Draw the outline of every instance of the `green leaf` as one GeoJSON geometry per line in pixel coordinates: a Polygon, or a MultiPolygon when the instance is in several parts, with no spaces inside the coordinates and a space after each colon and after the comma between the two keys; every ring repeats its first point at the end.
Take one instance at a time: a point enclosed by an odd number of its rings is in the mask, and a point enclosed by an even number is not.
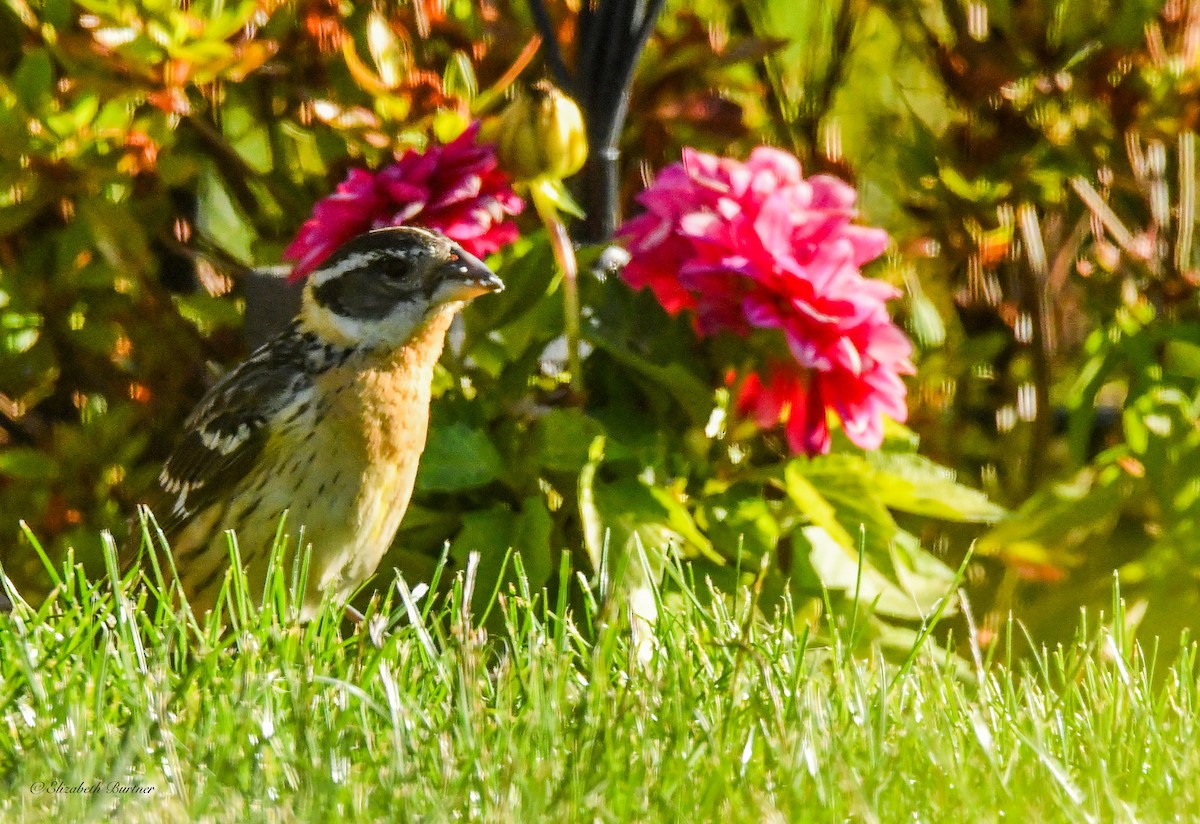
{"type": "Polygon", "coordinates": [[[435,428],[430,432],[416,480],[416,489],[428,492],[454,492],[483,486],[499,478],[504,470],[499,452],[485,433],[457,421],[449,426],[435,428]]]}
{"type": "MultiPolygon", "coordinates": [[[[820,532],[826,542],[832,541],[857,566],[859,552],[864,553],[869,568],[904,596],[904,606],[891,598],[880,610],[889,614],[900,615],[906,611],[909,618],[916,618],[945,592],[954,575],[946,566],[923,549],[915,537],[900,529],[877,494],[874,472],[864,458],[851,455],[827,455],[807,461],[800,459],[788,463],[784,473],[788,497],[820,532]]],[[[814,566],[823,583],[829,585],[819,566],[814,566]]],[[[833,564],[827,558],[823,565],[833,564]]]]}
{"type": "Polygon", "coordinates": [[[836,511],[804,474],[798,461],[793,461],[784,469],[785,485],[788,496],[799,511],[813,524],[819,527],[840,544],[845,547],[853,547],[857,544],[838,519],[836,511]]]}
{"type": "Polygon", "coordinates": [[[40,336],[43,319],[39,313],[7,310],[0,313],[0,348],[6,354],[20,354],[26,352],[35,345],[40,336]]]}
{"type": "Polygon", "coordinates": [[[246,163],[255,171],[265,175],[274,169],[274,159],[269,129],[249,110],[238,102],[226,103],[222,110],[222,129],[229,142],[246,163]]]}
{"type": "Polygon", "coordinates": [[[692,515],[684,505],[667,490],[657,487],[646,487],[665,512],[666,522],[684,541],[682,548],[690,555],[701,554],[716,563],[724,563],[724,558],[714,550],[711,541],[700,531],[692,515]]]}
{"type": "Polygon", "coordinates": [[[805,557],[824,587],[844,592],[849,599],[858,596],[858,602],[865,607],[873,607],[876,612],[899,619],[918,620],[924,616],[922,608],[909,593],[874,566],[868,557],[861,558],[861,576],[859,553],[851,551],[819,526],[808,526],[796,532],[792,541],[796,557],[805,557]]]}
{"type": "Polygon", "coordinates": [[[479,553],[477,604],[491,595],[492,588],[500,581],[516,582],[513,565],[505,565],[509,550],[520,553],[528,583],[535,591],[544,585],[557,568],[557,558],[551,547],[553,520],[541,496],[531,496],[524,499],[519,513],[513,512],[507,505],[497,504],[487,509],[470,512],[463,517],[461,529],[451,542],[450,555],[460,564],[465,564],[472,552],[479,553]]]}
{"type": "Polygon", "coordinates": [[[72,3],[68,0],[46,0],[41,4],[42,14],[45,21],[55,28],[61,29],[70,26],[72,21],[72,3]]]}
{"type": "Polygon", "coordinates": [[[469,102],[476,98],[479,88],[471,58],[464,51],[456,50],[447,63],[443,75],[443,89],[445,94],[463,99],[469,102]]]}
{"type": "Polygon", "coordinates": [[[19,480],[31,482],[43,482],[55,479],[59,473],[56,461],[45,453],[36,449],[23,447],[0,450],[0,474],[19,480]]]}
{"type": "Polygon", "coordinates": [[[611,356],[620,364],[634,371],[666,391],[685,411],[693,423],[702,424],[707,421],[713,407],[713,390],[678,362],[660,366],[597,334],[587,334],[588,341],[611,356]]]}
{"type": "Polygon", "coordinates": [[[144,229],[127,207],[115,204],[105,198],[96,196],[80,200],[76,205],[77,213],[90,233],[96,248],[108,263],[119,269],[144,272],[154,259],[150,252],[144,229]]]}
{"type": "Polygon", "coordinates": [[[874,469],[872,489],[886,506],[892,509],[957,522],[995,522],[1006,516],[1006,510],[990,501],[983,493],[957,482],[953,471],[917,454],[871,453],[868,458],[874,469]]]}
{"type": "Polygon", "coordinates": [[[47,207],[51,201],[52,189],[48,187],[35,187],[28,192],[25,200],[20,203],[0,207],[0,234],[8,235],[17,231],[47,207]]]}
{"type": "Polygon", "coordinates": [[[928,613],[939,599],[949,596],[955,584],[956,572],[921,546],[918,538],[901,529],[891,543],[891,567],[901,588],[908,593],[923,613],[928,613]]]}
{"type": "Polygon", "coordinates": [[[391,554],[400,549],[436,558],[442,552],[445,542],[453,537],[461,527],[462,520],[459,513],[440,506],[436,508],[427,508],[413,501],[409,506],[400,527],[400,537],[393,543],[393,547],[381,568],[386,569],[391,560],[391,554]]]}
{"type": "Polygon", "coordinates": [[[579,509],[585,548],[595,568],[599,570],[605,543],[605,531],[596,502],[595,489],[595,476],[604,454],[605,440],[604,436],[598,436],[589,446],[589,460],[580,472],[578,480],[578,491],[579,509]]]}
{"type": "Polygon", "coordinates": [[[553,255],[544,231],[519,242],[501,256],[496,268],[505,285],[503,292],[484,301],[472,302],[464,313],[466,328],[465,347],[469,352],[483,339],[500,339],[510,359],[518,358],[531,344],[548,342],[562,333],[561,300],[549,297],[557,288],[553,255]]]}
{"type": "Polygon", "coordinates": [[[1077,553],[1091,542],[1109,533],[1116,523],[1122,506],[1122,472],[1116,465],[1100,468],[1086,468],[1068,482],[1054,484],[1036,493],[1011,515],[976,542],[976,551],[981,554],[997,556],[1013,561],[1041,565],[1071,564],[1079,560],[1077,553]]]}
{"type": "Polygon", "coordinates": [[[603,458],[604,439],[596,438],[589,451],[590,460],[579,475],[579,506],[586,548],[595,569],[599,569],[606,544],[612,564],[628,564],[626,571],[644,584],[635,557],[640,546],[655,573],[660,569],[671,546],[682,546],[684,537],[670,525],[671,515],[649,487],[636,478],[625,478],[609,483],[596,482],[596,472],[603,458]]]}
{"type": "Polygon", "coordinates": [[[513,548],[520,553],[530,585],[535,589],[545,584],[557,569],[557,555],[551,543],[554,525],[553,520],[543,497],[539,495],[525,498],[522,503],[521,511],[514,528],[513,548]]]}
{"type": "Polygon", "coordinates": [[[1164,344],[1162,356],[1165,371],[1194,379],[1200,378],[1200,345],[1190,341],[1168,339],[1164,344]]]}
{"type": "Polygon", "coordinates": [[[909,308],[908,329],[923,349],[940,348],[946,341],[946,327],[941,315],[931,299],[921,290],[913,289],[908,293],[909,308]]]}
{"type": "Polygon", "coordinates": [[[45,122],[52,132],[65,141],[76,137],[78,132],[85,131],[94,119],[99,109],[99,97],[94,94],[88,93],[80,96],[71,107],[45,118],[45,122]]]}
{"type": "Polygon", "coordinates": [[[30,114],[39,115],[47,113],[54,96],[54,71],[50,55],[43,47],[31,51],[22,58],[13,76],[13,85],[20,102],[30,114]]]}
{"type": "Polygon", "coordinates": [[[670,524],[670,514],[648,486],[636,478],[625,478],[614,482],[596,485],[594,491],[595,507],[601,522],[609,537],[609,550],[616,557],[623,555],[632,559],[639,545],[652,563],[663,560],[672,544],[677,547],[683,543],[683,537],[670,524]]]}
{"type": "Polygon", "coordinates": [[[181,316],[193,324],[203,334],[208,335],[218,328],[238,328],[242,321],[242,311],[237,302],[230,300],[224,296],[212,296],[202,289],[192,293],[183,295],[172,295],[172,300],[181,316]]]}
{"type": "Polygon", "coordinates": [[[597,436],[605,434],[601,424],[578,409],[555,409],[538,419],[534,425],[531,441],[536,452],[538,463],[546,470],[578,473],[587,462],[589,446],[597,436]]]}
{"type": "Polygon", "coordinates": [[[468,513],[463,519],[463,526],[451,543],[449,554],[460,566],[466,566],[471,553],[478,553],[479,559],[476,577],[476,584],[472,599],[472,609],[478,612],[486,607],[494,589],[505,577],[511,580],[512,568],[507,562],[509,551],[512,547],[516,515],[506,506],[498,504],[488,509],[468,513]]]}
{"type": "Polygon", "coordinates": [[[284,170],[291,174],[298,182],[306,177],[321,177],[327,175],[327,168],[321,156],[316,136],[310,131],[302,128],[288,121],[284,121],[277,126],[284,139],[285,152],[288,160],[284,165],[284,170]]]}
{"type": "Polygon", "coordinates": [[[563,181],[556,178],[543,176],[535,179],[529,183],[530,196],[534,201],[538,214],[543,216],[543,220],[551,220],[560,212],[582,219],[586,216],[581,206],[576,202],[567,189],[563,181]]]}
{"type": "Polygon", "coordinates": [[[1067,440],[1071,458],[1076,466],[1081,465],[1087,460],[1087,453],[1096,416],[1095,401],[1102,386],[1110,379],[1116,356],[1101,331],[1097,330],[1092,334],[1089,344],[1101,347],[1100,352],[1083,363],[1066,401],[1067,407],[1070,411],[1067,440]]]}
{"type": "Polygon", "coordinates": [[[701,499],[700,519],[706,534],[725,558],[736,561],[739,552],[745,553],[748,565],[775,549],[782,530],[770,504],[761,498],[761,489],[755,485],[741,483],[724,492],[705,494],[701,499]]]}
{"type": "Polygon", "coordinates": [[[226,40],[248,25],[255,14],[259,12],[259,4],[254,0],[240,0],[240,2],[226,3],[214,3],[215,8],[220,9],[220,13],[211,13],[204,28],[204,37],[209,40],[226,40]]]}
{"type": "Polygon", "coordinates": [[[197,227],[203,234],[219,243],[223,249],[248,265],[253,262],[252,246],[257,235],[249,222],[235,204],[215,166],[206,163],[201,171],[198,189],[197,227]]]}
{"type": "Polygon", "coordinates": [[[896,523],[873,489],[873,471],[864,458],[856,455],[831,454],[811,459],[797,459],[790,462],[785,470],[785,479],[794,484],[798,476],[804,477],[832,508],[841,530],[831,529],[825,521],[817,524],[825,527],[833,537],[851,548],[857,548],[863,534],[868,548],[878,559],[886,556],[888,544],[899,530],[896,523]]]}
{"type": "Polygon", "coordinates": [[[510,547],[516,515],[504,505],[498,504],[488,509],[467,513],[463,518],[463,524],[458,534],[451,543],[450,556],[460,563],[465,563],[470,553],[477,552],[481,555],[481,566],[484,559],[499,572],[499,562],[510,547]]]}
{"type": "Polygon", "coordinates": [[[956,169],[948,165],[943,165],[939,171],[939,176],[942,182],[951,193],[967,201],[984,204],[992,202],[1006,196],[1011,190],[1011,184],[1003,181],[992,181],[982,177],[972,180],[968,180],[956,169]]]}

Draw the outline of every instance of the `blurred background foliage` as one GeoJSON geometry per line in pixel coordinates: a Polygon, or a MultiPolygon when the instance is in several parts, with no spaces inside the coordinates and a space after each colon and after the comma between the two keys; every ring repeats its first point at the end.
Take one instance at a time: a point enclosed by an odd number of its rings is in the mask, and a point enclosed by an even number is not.
{"type": "MultiPolygon", "coordinates": [[[[524,239],[495,260],[510,289],[469,309],[435,383],[434,426],[413,505],[388,563],[413,576],[429,575],[445,543],[459,564],[475,549],[497,582],[514,545],[532,582],[554,580],[564,548],[588,575],[606,574],[610,555],[635,562],[634,574],[660,575],[670,546],[721,585],[755,581],[760,596],[805,599],[818,608],[860,592],[878,635],[910,631],[954,581],[953,571],[976,540],[967,579],[981,640],[1012,610],[1046,641],[1074,626],[1080,604],[1107,604],[1113,570],[1120,570],[1133,615],[1170,637],[1200,603],[1200,316],[1197,294],[1195,121],[1200,112],[1200,1],[1040,0],[669,0],[634,74],[617,170],[625,210],[653,171],[677,159],[683,145],[742,158],[760,142],[783,146],[799,155],[807,173],[832,172],[858,187],[863,218],[892,232],[895,248],[873,273],[905,287],[902,319],[920,351],[907,428],[894,426],[881,453],[866,455],[841,442],[829,457],[792,458],[774,436],[732,424],[722,376],[738,358],[736,340],[697,341],[689,324],[621,284],[602,245],[582,248],[587,401],[570,396],[553,352],[563,329],[561,289],[544,235],[529,221],[524,239]]],[[[411,0],[375,3],[4,0],[0,5],[0,563],[23,589],[44,588],[40,562],[18,520],[57,557],[67,549],[100,571],[98,529],[118,531],[157,473],[183,418],[216,374],[245,355],[246,291],[252,266],[273,264],[311,208],[353,165],[375,167],[402,149],[456,136],[472,118],[496,113],[511,82],[551,74],[534,11],[521,0],[411,0]]],[[[564,64],[575,65],[579,0],[545,4],[564,64]]]]}

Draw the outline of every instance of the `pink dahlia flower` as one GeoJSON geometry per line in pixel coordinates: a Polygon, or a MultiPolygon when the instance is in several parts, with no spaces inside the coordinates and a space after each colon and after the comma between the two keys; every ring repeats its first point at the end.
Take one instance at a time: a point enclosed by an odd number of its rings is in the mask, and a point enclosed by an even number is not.
{"type": "Polygon", "coordinates": [[[511,218],[522,211],[525,203],[515,194],[506,175],[499,169],[493,145],[475,143],[480,126],[476,123],[449,144],[431,146],[423,152],[409,150],[398,160],[375,172],[352,168],[333,194],[315,203],[313,213],[284,252],[284,259],[296,261],[289,279],[295,281],[310,273],[335,249],[350,238],[369,229],[404,224],[415,224],[441,231],[473,255],[483,257],[518,239],[518,228],[511,218]]]}
{"type": "Polygon", "coordinates": [[[796,157],[779,150],[760,146],[745,163],[685,149],[682,162],[667,167],[638,199],[648,211],[626,222],[619,231],[632,256],[623,276],[632,287],[649,287],[669,313],[693,310],[697,332],[707,336],[726,329],[743,335],[756,328],[781,330],[792,360],[773,364],[766,379],[751,373],[739,387],[738,408],[765,427],[783,423],[792,451],[816,454],[829,450],[828,410],[837,415],[849,439],[862,448],[876,448],[882,443],[884,414],[901,421],[906,418],[906,388],[899,375],[913,373],[910,342],[890,318],[885,303],[900,294],[892,285],[863,277],[859,267],[881,255],[888,241],[884,230],[854,225],[856,192],[837,178],[820,175],[805,179],[796,157]]]}

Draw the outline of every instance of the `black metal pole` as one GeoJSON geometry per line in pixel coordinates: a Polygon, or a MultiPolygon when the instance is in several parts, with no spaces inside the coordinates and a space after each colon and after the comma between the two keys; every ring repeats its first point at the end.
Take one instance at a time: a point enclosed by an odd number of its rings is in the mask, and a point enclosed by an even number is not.
{"type": "Polygon", "coordinates": [[[620,167],[619,142],[628,110],[634,71],[665,5],[665,0],[585,0],[576,20],[577,60],[574,73],[570,74],[562,59],[562,50],[543,0],[528,0],[534,21],[545,43],[548,65],[556,80],[575,97],[584,114],[589,142],[589,157],[576,192],[587,214],[579,238],[589,242],[605,242],[611,238],[619,221],[620,167]]]}

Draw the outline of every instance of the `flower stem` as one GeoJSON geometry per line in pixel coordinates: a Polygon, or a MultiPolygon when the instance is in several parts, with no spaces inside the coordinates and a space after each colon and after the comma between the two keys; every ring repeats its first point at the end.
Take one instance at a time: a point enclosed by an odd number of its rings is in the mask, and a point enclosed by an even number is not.
{"type": "Polygon", "coordinates": [[[564,327],[567,346],[568,368],[571,392],[577,398],[581,398],[583,391],[580,349],[580,300],[577,275],[578,269],[574,246],[556,205],[543,187],[536,184],[530,188],[536,209],[548,232],[552,251],[557,264],[563,275],[564,327]]]}
{"type": "Polygon", "coordinates": [[[577,263],[573,246],[563,221],[556,216],[548,225],[553,253],[559,266],[563,273],[564,303],[564,326],[567,342],[570,385],[573,393],[577,396],[582,395],[582,370],[580,354],[580,301],[577,274],[577,263]]]}

